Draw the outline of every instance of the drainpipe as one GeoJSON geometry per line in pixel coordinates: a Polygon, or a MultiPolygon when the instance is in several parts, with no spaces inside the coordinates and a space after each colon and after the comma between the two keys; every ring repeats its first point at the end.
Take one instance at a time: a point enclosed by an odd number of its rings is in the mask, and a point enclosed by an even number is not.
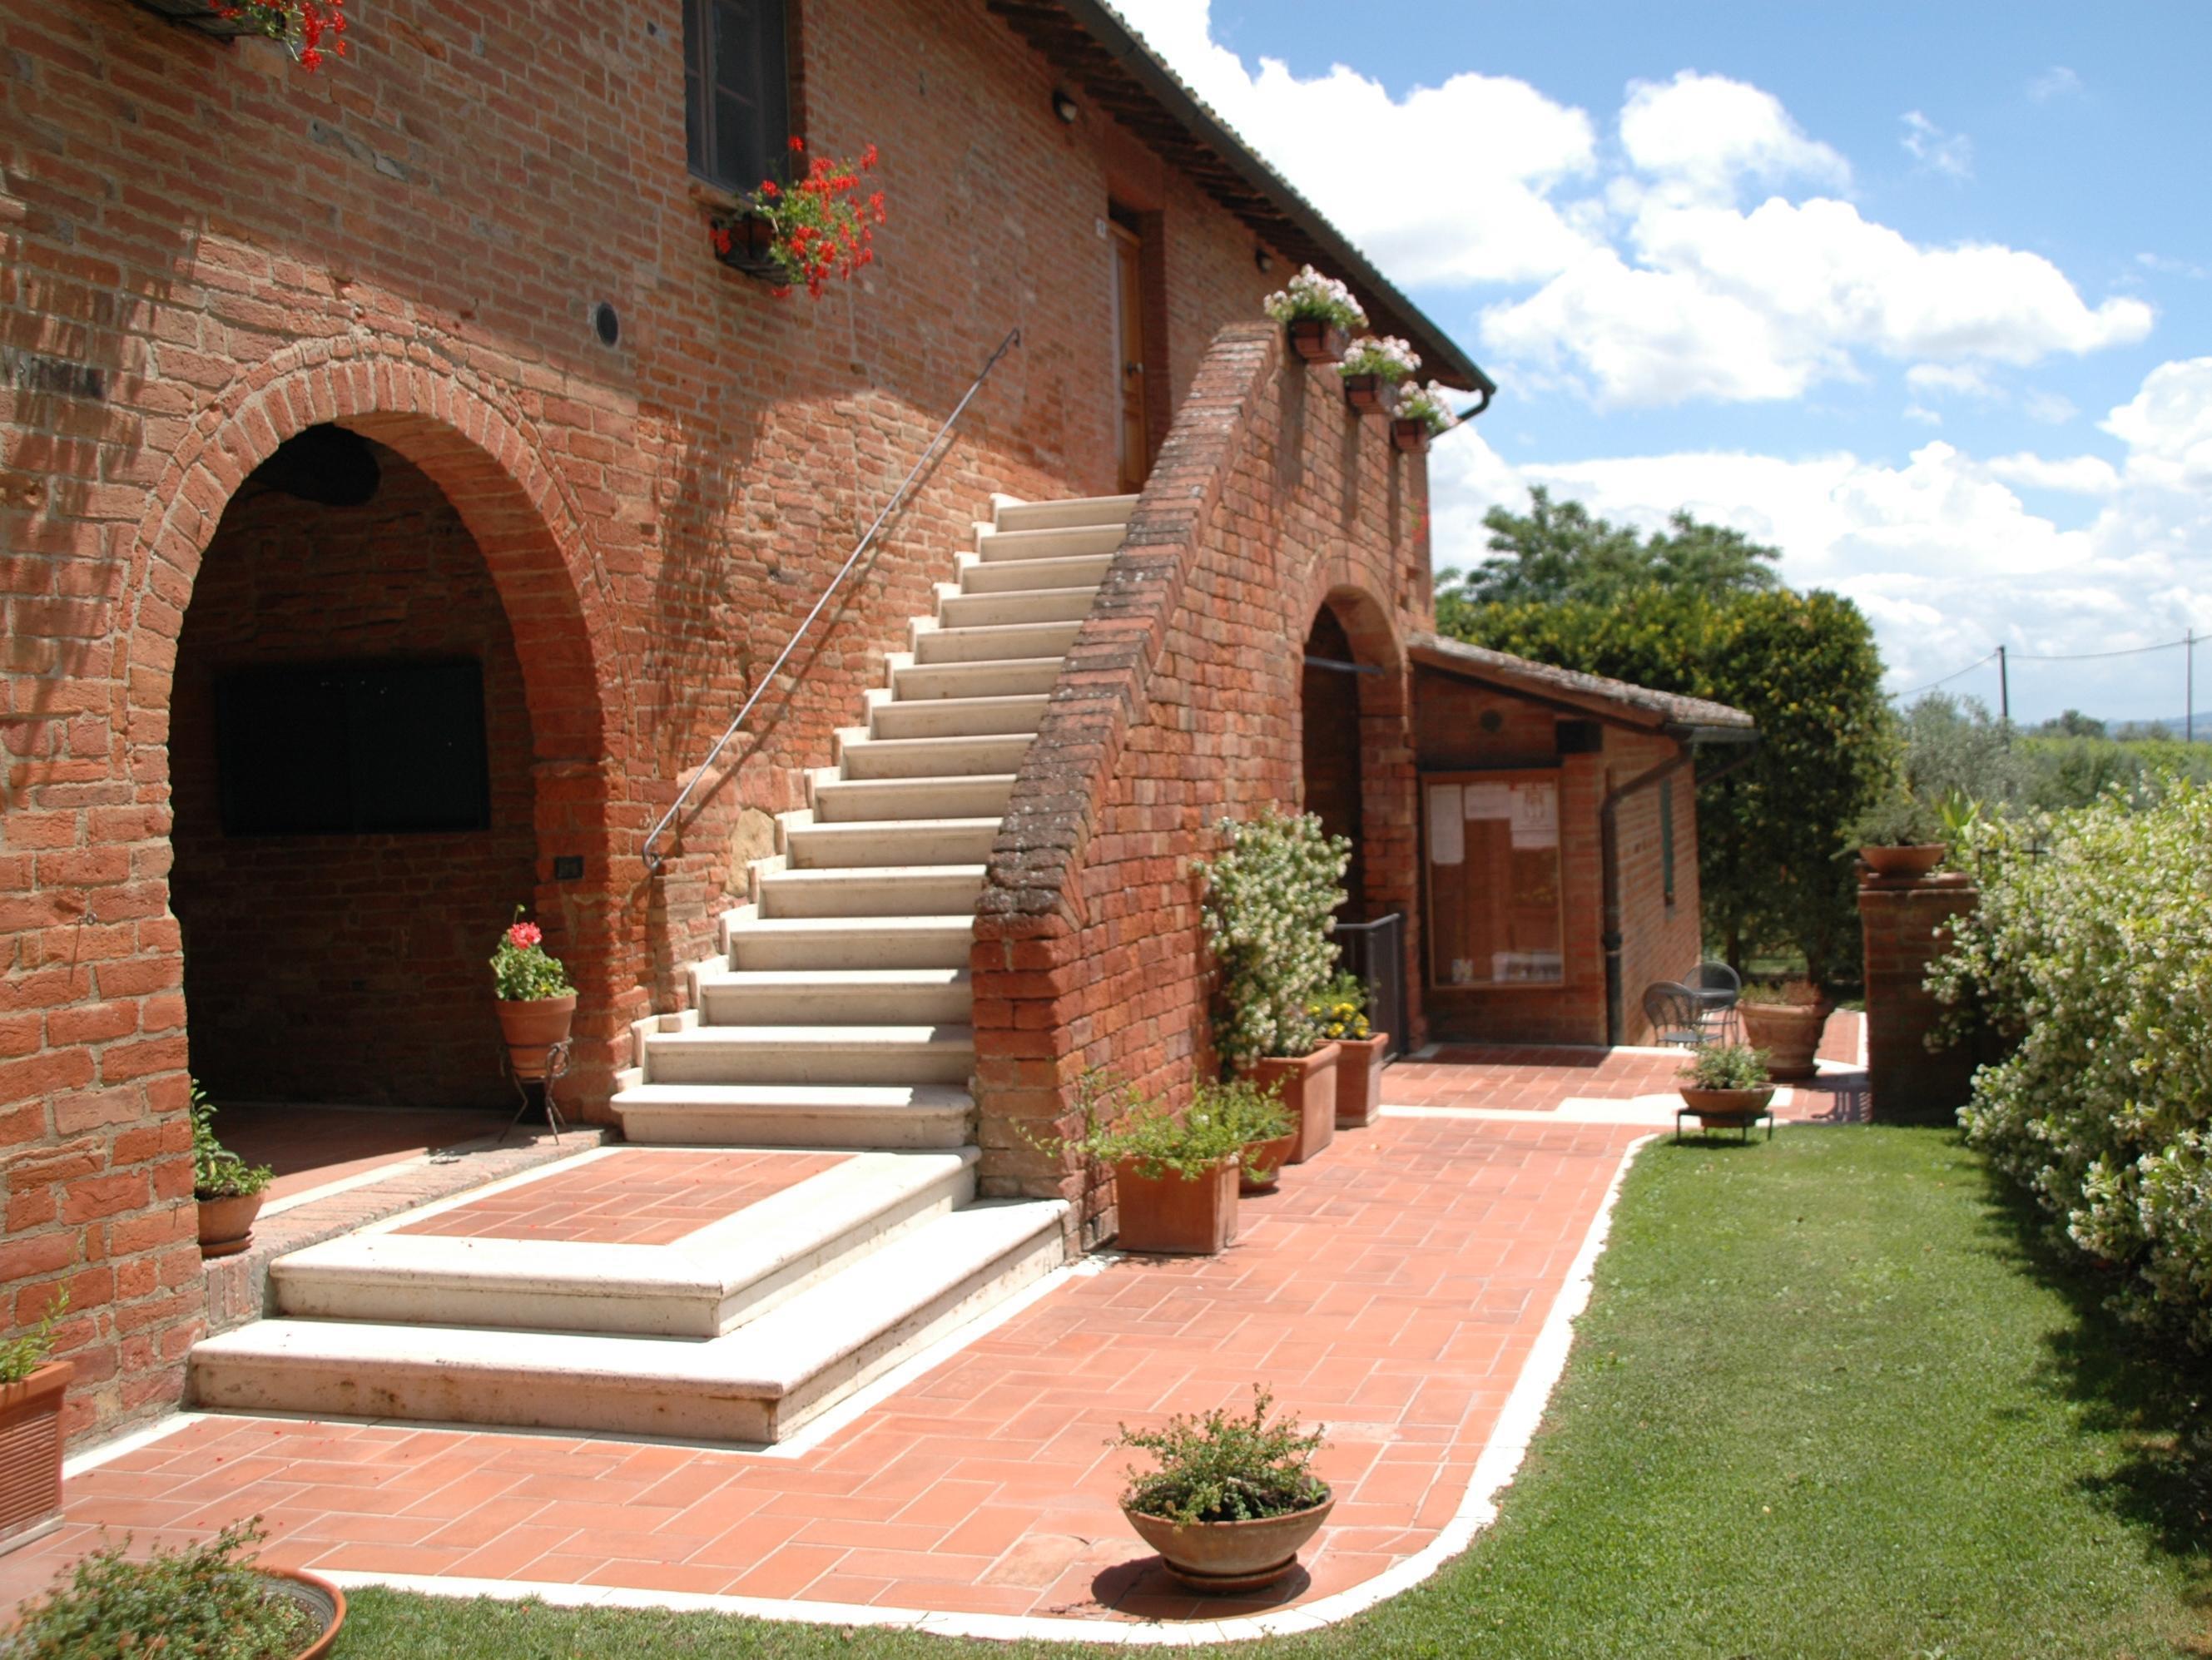
{"type": "MultiPolygon", "coordinates": [[[[1618,839],[1618,808],[1626,800],[1695,764],[1697,737],[1692,737],[1674,757],[1641,773],[1606,794],[1600,810],[1603,924],[1601,940],[1605,958],[1607,1006],[1607,1041],[1608,1047],[1620,1045],[1625,1028],[1622,954],[1624,943],[1618,839]]],[[[1745,751],[1711,774],[1693,781],[1697,784],[1713,782],[1746,766],[1757,754],[1757,737],[1729,729],[1728,739],[1750,739],[1745,751]]]]}

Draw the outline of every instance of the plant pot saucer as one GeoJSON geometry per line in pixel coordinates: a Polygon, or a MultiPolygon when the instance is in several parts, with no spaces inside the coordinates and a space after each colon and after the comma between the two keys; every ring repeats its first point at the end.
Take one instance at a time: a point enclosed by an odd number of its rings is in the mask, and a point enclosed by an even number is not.
{"type": "Polygon", "coordinates": [[[1299,1566],[1296,1552],[1280,1563],[1260,1570],[1234,1573],[1210,1573],[1180,1566],[1163,1557],[1160,1565],[1173,1580],[1190,1590],[1210,1595],[1227,1595],[1265,1590],[1279,1583],[1299,1566]]]}
{"type": "Polygon", "coordinates": [[[199,1254],[203,1260],[214,1260],[242,1253],[248,1250],[252,1243],[251,1233],[233,1239],[199,1246],[199,1254]]]}

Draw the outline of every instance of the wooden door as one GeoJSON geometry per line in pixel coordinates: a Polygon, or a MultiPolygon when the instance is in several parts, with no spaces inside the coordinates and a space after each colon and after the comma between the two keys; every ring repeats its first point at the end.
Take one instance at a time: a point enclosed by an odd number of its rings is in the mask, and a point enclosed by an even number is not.
{"type": "Polygon", "coordinates": [[[1148,474],[1152,458],[1146,413],[1146,349],[1143,322],[1142,242],[1137,233],[1116,221],[1111,223],[1115,262],[1114,311],[1115,359],[1119,377],[1118,456],[1121,489],[1124,493],[1140,490],[1148,474]]]}

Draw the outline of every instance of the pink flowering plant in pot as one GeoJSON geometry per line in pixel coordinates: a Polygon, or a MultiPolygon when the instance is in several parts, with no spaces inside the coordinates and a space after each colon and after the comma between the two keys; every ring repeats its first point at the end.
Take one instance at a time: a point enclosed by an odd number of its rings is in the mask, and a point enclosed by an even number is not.
{"type": "Polygon", "coordinates": [[[1370,336],[1353,342],[1338,367],[1347,403],[1358,412],[1395,413],[1401,386],[1419,372],[1421,360],[1406,340],[1398,337],[1370,336]]]}
{"type": "Polygon", "coordinates": [[[1285,325],[1291,346],[1307,363],[1334,363],[1343,357],[1352,332],[1367,327],[1367,316],[1346,284],[1322,275],[1309,264],[1262,303],[1267,316],[1285,325]]]}
{"type": "Polygon", "coordinates": [[[522,917],[522,907],[517,906],[516,919],[505,932],[490,962],[501,1025],[511,1065],[517,1079],[544,1079],[549,1068],[548,1051],[568,1040],[577,998],[562,962],[544,950],[542,929],[522,917]]]}

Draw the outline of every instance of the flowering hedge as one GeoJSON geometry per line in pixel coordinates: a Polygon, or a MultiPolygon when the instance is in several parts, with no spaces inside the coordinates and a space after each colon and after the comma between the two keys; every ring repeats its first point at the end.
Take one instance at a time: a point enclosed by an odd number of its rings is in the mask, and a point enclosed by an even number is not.
{"type": "Polygon", "coordinates": [[[2196,1347],[2212,1348],[2212,787],[2169,778],[2149,803],[2134,809],[2117,796],[2049,818],[1984,823],[1972,832],[1981,874],[1981,907],[1954,925],[1954,946],[1930,969],[1929,988],[1960,1012],[1976,1006],[2014,1047],[2004,1061],[1980,1069],[1962,1118],[1969,1140],[2026,1186],[2084,1253],[2124,1273],[2116,1304],[2134,1320],[2182,1333],[2196,1347]]]}
{"type": "Polygon", "coordinates": [[[1240,1069],[1261,1058],[1304,1055],[1323,1042],[1310,1007],[1323,1001],[1340,951],[1332,939],[1335,909],[1346,898],[1340,884],[1349,865],[1350,842],[1328,834],[1312,814],[1291,815],[1272,806],[1252,820],[1222,819],[1215,827],[1222,851],[1200,866],[1206,882],[1202,907],[1207,939],[1218,975],[1215,1038],[1221,1057],[1240,1069]]]}

